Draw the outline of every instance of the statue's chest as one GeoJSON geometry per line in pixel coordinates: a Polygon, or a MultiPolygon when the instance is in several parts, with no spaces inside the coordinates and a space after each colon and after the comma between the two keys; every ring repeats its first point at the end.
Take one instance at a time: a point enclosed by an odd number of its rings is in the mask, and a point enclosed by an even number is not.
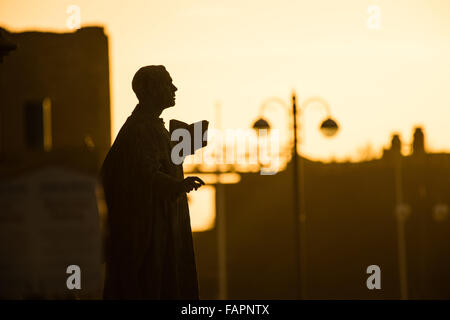
{"type": "Polygon", "coordinates": [[[177,178],[184,178],[182,164],[180,165],[175,164],[172,160],[172,149],[176,142],[171,142],[169,134],[166,130],[162,131],[162,129],[159,133],[158,145],[158,149],[160,150],[158,157],[159,162],[161,166],[161,171],[170,175],[177,178]]]}

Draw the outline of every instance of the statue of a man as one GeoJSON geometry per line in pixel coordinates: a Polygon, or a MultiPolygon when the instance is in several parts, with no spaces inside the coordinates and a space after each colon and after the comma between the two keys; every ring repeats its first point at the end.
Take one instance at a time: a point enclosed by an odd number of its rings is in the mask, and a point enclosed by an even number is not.
{"type": "Polygon", "coordinates": [[[184,178],[182,165],[176,165],[171,160],[171,139],[160,116],[164,109],[175,105],[175,94],[177,90],[164,66],[146,66],[137,71],[132,82],[132,88],[140,101],[119,132],[103,164],[101,175],[108,209],[108,234],[106,244],[106,269],[104,295],[104,299],[198,299],[198,285],[188,205],[186,193],[205,184],[199,177],[184,178]]]}

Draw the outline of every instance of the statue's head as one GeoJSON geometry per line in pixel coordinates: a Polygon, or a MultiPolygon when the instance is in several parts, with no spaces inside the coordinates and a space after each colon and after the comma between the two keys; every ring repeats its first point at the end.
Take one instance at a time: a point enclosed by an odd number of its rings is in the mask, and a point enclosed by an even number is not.
{"type": "Polygon", "coordinates": [[[172,78],[163,65],[152,65],[150,66],[146,66],[139,69],[134,76],[132,82],[132,87],[140,103],[153,106],[157,108],[164,109],[175,105],[175,92],[178,90],[172,82],[172,78]]]}

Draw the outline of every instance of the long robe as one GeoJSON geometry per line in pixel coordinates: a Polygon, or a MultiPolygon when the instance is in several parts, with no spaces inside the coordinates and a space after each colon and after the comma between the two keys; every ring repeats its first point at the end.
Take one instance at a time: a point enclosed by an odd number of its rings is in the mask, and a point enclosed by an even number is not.
{"type": "Polygon", "coordinates": [[[106,244],[106,269],[104,295],[104,299],[198,299],[198,285],[188,204],[186,193],[177,191],[179,183],[184,177],[182,165],[175,165],[171,160],[170,154],[172,145],[169,134],[162,119],[149,116],[138,105],[122,127],[103,164],[101,174],[108,211],[108,232],[106,244]]]}

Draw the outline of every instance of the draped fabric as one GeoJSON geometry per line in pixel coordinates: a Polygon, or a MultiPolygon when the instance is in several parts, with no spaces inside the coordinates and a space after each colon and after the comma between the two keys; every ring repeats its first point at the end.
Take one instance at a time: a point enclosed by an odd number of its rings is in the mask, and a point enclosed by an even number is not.
{"type": "Polygon", "coordinates": [[[170,137],[162,119],[154,117],[143,111],[138,105],[122,127],[103,164],[101,175],[108,211],[108,233],[105,250],[106,266],[104,299],[198,299],[198,285],[189,212],[186,193],[179,191],[179,183],[184,178],[182,165],[174,165],[170,158],[171,146],[170,137]]]}

